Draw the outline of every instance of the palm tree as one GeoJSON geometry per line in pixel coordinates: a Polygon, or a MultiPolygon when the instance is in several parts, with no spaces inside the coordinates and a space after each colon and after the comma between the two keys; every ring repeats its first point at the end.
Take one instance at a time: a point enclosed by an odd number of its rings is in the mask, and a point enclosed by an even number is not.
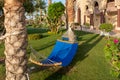
{"type": "Polygon", "coordinates": [[[24,17],[25,10],[23,6],[23,4],[22,0],[4,0],[5,4],[4,2],[4,9],[5,21],[4,23],[6,31],[6,34],[13,34],[11,33],[16,32],[20,34],[10,35],[5,38],[5,50],[4,52],[6,57],[5,61],[6,69],[6,80],[27,80],[27,75],[26,77],[27,69],[27,65],[26,67],[27,61],[26,53],[27,41],[27,34],[25,24],[25,15],[24,17]]]}
{"type": "Polygon", "coordinates": [[[33,2],[35,1],[31,0],[25,0],[23,4],[25,9],[25,12],[29,13],[33,13],[35,11],[33,2]]]}
{"type": "Polygon", "coordinates": [[[4,28],[3,23],[4,23],[4,19],[3,10],[2,8],[4,3],[3,4],[3,0],[0,0],[0,30],[1,32],[4,28]]]}
{"type": "Polygon", "coordinates": [[[40,14],[40,21],[41,23],[42,15],[42,11],[46,8],[46,4],[44,0],[36,0],[36,5],[35,6],[38,10],[39,8],[40,14]]]}
{"type": "Polygon", "coordinates": [[[48,0],[48,7],[52,2],[52,0],[48,0]]]}
{"type": "Polygon", "coordinates": [[[74,10],[74,0],[66,0],[66,7],[68,19],[68,22],[69,24],[74,22],[75,11],[74,10]]]}

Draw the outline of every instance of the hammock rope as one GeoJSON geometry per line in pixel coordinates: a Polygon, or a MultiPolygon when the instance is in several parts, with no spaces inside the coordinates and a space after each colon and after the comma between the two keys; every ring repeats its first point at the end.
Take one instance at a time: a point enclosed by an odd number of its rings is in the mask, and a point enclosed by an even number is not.
{"type": "Polygon", "coordinates": [[[37,65],[42,66],[58,66],[62,64],[61,62],[56,62],[52,60],[49,59],[41,54],[40,54],[34,49],[33,48],[30,44],[30,49],[31,51],[29,61],[37,65]],[[38,56],[38,54],[39,54],[39,55],[38,56]]]}
{"type": "Polygon", "coordinates": [[[57,41],[52,51],[48,57],[45,57],[40,54],[34,49],[33,49],[31,45],[30,47],[32,53],[30,55],[30,59],[29,59],[31,62],[40,66],[67,66],[72,60],[76,52],[78,44],[76,41],[76,36],[75,36],[73,31],[72,31],[70,27],[69,27],[68,31],[65,33],[66,34],[62,36],[62,40],[57,40],[57,41]],[[39,57],[40,55],[40,59],[39,57]],[[40,60],[41,59],[43,60],[40,60]]]}

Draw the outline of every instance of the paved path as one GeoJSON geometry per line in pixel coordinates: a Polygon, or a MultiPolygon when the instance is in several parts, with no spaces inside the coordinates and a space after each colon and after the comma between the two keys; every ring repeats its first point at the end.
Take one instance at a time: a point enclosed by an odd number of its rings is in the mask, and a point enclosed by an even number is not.
{"type": "MultiPolygon", "coordinates": [[[[88,29],[83,27],[82,26],[82,31],[91,32],[97,34],[101,34],[101,31],[99,30],[88,29]]],[[[112,31],[111,33],[110,31],[110,36],[120,38],[120,32],[118,32],[112,31]]],[[[80,28],[76,30],[81,30],[80,28]]]]}

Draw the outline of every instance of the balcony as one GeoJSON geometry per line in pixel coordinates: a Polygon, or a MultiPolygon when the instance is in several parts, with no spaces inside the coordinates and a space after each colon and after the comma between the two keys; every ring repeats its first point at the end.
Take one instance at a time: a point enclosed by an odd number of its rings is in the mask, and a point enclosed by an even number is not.
{"type": "Polygon", "coordinates": [[[107,10],[106,8],[107,13],[116,13],[117,11],[117,7],[115,7],[115,2],[111,2],[107,3],[107,10]]]}

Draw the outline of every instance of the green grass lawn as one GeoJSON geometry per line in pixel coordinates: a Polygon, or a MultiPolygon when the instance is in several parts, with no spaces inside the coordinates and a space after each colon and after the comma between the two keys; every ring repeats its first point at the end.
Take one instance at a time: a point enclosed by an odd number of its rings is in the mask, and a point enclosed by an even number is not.
{"type": "MultiPolygon", "coordinates": [[[[88,33],[86,32],[76,31],[76,33],[78,36],[79,46],[76,54],[73,60],[69,66],[65,67],[54,67],[48,68],[44,67],[36,66],[33,64],[29,62],[28,64],[28,68],[29,67],[35,66],[36,68],[35,70],[31,71],[30,72],[30,80],[119,80],[119,79],[112,77],[109,72],[110,68],[110,65],[106,62],[105,57],[103,52],[103,48],[105,44],[106,40],[105,38],[98,36],[100,35],[88,33]]],[[[45,37],[39,40],[33,40],[29,41],[29,44],[33,46],[33,48],[37,50],[40,54],[42,54],[46,56],[48,56],[52,50],[56,41],[56,39],[60,38],[61,35],[52,35],[45,37]]],[[[4,64],[0,64],[0,80],[4,80],[5,75],[5,71],[4,64]]],[[[3,46],[0,46],[0,55],[3,55],[3,46]]],[[[29,48],[28,50],[28,54],[30,52],[29,48]]]]}

